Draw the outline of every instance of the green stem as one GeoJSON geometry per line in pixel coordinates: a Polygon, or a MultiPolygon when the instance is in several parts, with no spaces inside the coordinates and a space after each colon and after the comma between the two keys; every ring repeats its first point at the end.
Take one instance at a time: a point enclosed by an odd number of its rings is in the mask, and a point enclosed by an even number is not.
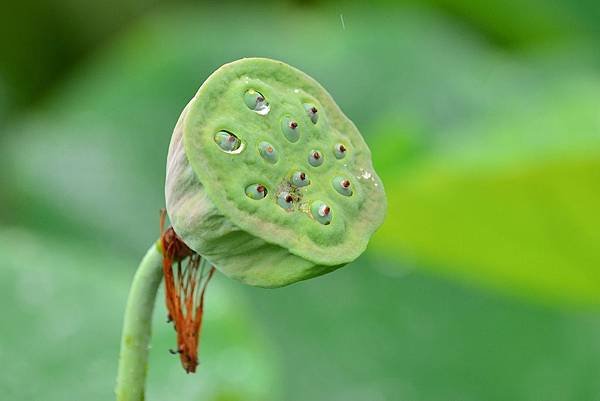
{"type": "Polygon", "coordinates": [[[139,265],[131,286],[126,308],[122,336],[116,390],[116,401],[143,401],[146,375],[149,345],[151,334],[152,317],[157,291],[163,277],[162,266],[162,254],[158,242],[151,246],[139,265]]]}

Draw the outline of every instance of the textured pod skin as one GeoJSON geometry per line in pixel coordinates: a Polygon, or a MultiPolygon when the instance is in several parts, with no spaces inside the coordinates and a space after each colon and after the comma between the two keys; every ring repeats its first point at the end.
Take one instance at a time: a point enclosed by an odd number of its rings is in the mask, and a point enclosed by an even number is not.
{"type": "Polygon", "coordinates": [[[167,210],[174,229],[189,247],[206,258],[226,275],[251,285],[266,287],[277,287],[326,273],[351,262],[363,252],[371,235],[382,223],[386,207],[383,185],[373,169],[369,149],[354,125],[341,111],[327,92],[315,81],[300,71],[280,62],[267,59],[252,58],[239,60],[221,67],[208,78],[181,114],[174,131],[169,150],[165,191],[167,210]],[[224,151],[213,140],[215,133],[222,130],[230,131],[241,140],[242,145],[235,154],[224,151]],[[315,220],[309,206],[316,201],[326,202],[331,208],[333,218],[326,225],[315,220]],[[260,112],[250,109],[243,95],[249,91],[257,91],[265,97],[269,110],[260,112]],[[337,176],[348,177],[352,182],[353,196],[342,196],[331,187],[331,180],[337,176]],[[259,144],[265,140],[276,147],[280,158],[275,164],[260,156],[259,144]],[[245,195],[245,188],[253,184],[264,185],[268,191],[264,199],[256,200],[245,195]],[[297,123],[298,141],[290,141],[283,131],[281,122],[290,118],[297,123]],[[310,177],[310,184],[299,188],[292,184],[292,175],[305,170],[310,177]],[[293,207],[285,209],[278,204],[277,197],[284,192],[293,193],[293,207]],[[316,167],[308,163],[308,157],[315,148],[323,155],[322,163],[316,167]],[[336,145],[345,143],[348,152],[342,160],[336,157],[336,145]],[[318,120],[304,109],[307,102],[318,109],[318,120]]]}

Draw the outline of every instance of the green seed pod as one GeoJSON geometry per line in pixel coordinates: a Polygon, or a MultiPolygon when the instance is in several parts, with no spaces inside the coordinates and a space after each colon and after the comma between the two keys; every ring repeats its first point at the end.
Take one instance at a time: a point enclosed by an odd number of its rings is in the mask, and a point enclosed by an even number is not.
{"type": "Polygon", "coordinates": [[[327,92],[315,81],[300,71],[281,62],[265,59],[252,58],[239,60],[221,67],[208,78],[184,110],[174,130],[169,151],[165,191],[167,210],[174,230],[185,243],[225,274],[248,284],[266,287],[282,286],[329,272],[354,260],[363,252],[372,234],[383,222],[386,204],[383,186],[372,166],[370,151],[355,126],[342,112],[327,92]],[[339,176],[352,182],[352,196],[341,196],[334,183],[339,176]],[[265,163],[261,146],[264,142],[276,149],[279,157],[277,163],[265,163]],[[350,150],[341,161],[335,154],[336,144],[343,144],[350,150]],[[311,185],[300,185],[309,176],[311,185]],[[302,180],[298,174],[311,170],[302,180]],[[319,158],[313,157],[317,149],[319,158]]]}

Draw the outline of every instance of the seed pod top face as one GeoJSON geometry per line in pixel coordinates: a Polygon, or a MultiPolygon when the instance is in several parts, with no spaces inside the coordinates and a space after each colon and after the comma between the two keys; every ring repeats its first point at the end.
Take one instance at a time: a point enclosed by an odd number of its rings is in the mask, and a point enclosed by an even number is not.
{"type": "Polygon", "coordinates": [[[372,166],[370,151],[354,124],[344,115],[328,93],[315,81],[300,71],[281,62],[265,59],[252,58],[239,60],[221,67],[208,78],[182,114],[171,143],[166,186],[167,208],[175,230],[192,249],[205,256],[224,272],[251,284],[267,286],[283,285],[329,271],[353,260],[363,252],[371,235],[383,221],[386,205],[383,186],[372,166]],[[244,266],[243,255],[233,256],[238,249],[230,249],[242,239],[230,237],[232,232],[243,233],[248,241],[259,241],[266,246],[253,248],[246,243],[246,259],[259,264],[261,258],[269,262],[256,267],[244,266]],[[351,196],[335,189],[331,183],[341,176],[351,185],[351,196]],[[207,203],[222,217],[221,226],[215,225],[217,220],[197,211],[207,209],[207,203]],[[266,247],[281,255],[274,259],[266,247]],[[224,231],[221,239],[214,233],[224,231]]]}

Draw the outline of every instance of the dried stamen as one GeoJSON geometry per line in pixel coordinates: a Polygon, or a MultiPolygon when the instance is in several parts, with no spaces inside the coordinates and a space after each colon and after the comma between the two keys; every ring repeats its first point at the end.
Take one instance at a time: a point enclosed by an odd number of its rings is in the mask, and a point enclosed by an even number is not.
{"type": "Polygon", "coordinates": [[[160,241],[163,255],[163,269],[165,284],[165,297],[169,320],[173,321],[177,336],[177,351],[170,350],[171,353],[179,354],[182,365],[187,373],[195,372],[198,362],[198,347],[204,307],[204,297],[207,285],[215,270],[210,264],[186,245],[177,235],[171,226],[164,231],[165,217],[164,210],[161,216],[161,237],[160,241]]]}

